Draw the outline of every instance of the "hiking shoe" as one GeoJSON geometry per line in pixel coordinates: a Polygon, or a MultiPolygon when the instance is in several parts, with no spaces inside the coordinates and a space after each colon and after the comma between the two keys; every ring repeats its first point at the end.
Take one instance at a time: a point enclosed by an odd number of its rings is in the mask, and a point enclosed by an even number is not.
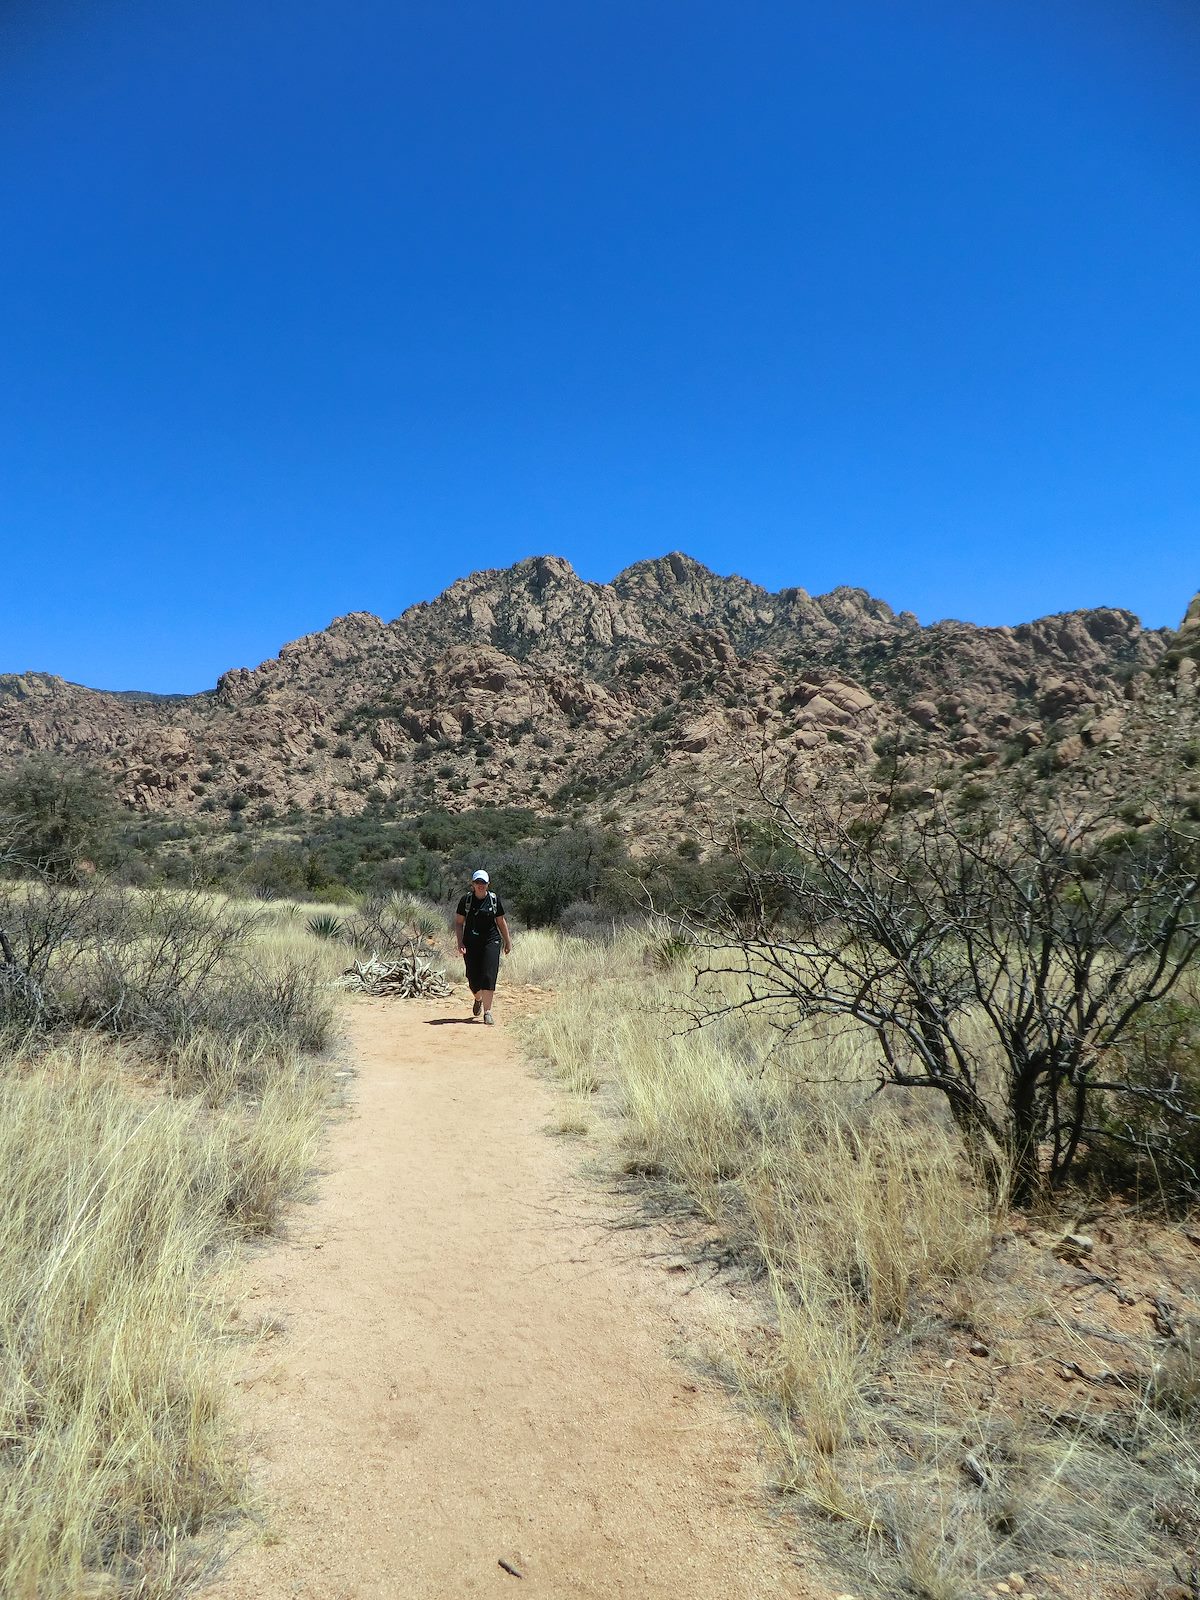
{"type": "Polygon", "coordinates": [[[494,1018],[492,1012],[489,1010],[484,1012],[483,1017],[484,1023],[487,1025],[494,1025],[494,1018]]]}
{"type": "Polygon", "coordinates": [[[474,1017],[478,1017],[482,1010],[482,1001],[477,998],[474,1002],[472,1010],[472,1014],[474,1017]]]}

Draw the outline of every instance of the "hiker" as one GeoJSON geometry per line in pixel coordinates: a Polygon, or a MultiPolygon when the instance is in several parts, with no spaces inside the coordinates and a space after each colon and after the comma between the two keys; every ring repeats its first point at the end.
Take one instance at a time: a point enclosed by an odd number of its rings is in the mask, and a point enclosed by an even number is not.
{"type": "Polygon", "coordinates": [[[498,975],[501,943],[505,954],[511,953],[512,943],[501,900],[491,889],[487,870],[477,869],[472,876],[470,891],[459,900],[455,916],[455,931],[459,954],[464,958],[467,983],[474,996],[472,1015],[477,1018],[482,1013],[485,1025],[494,1024],[492,1008],[498,975]]]}

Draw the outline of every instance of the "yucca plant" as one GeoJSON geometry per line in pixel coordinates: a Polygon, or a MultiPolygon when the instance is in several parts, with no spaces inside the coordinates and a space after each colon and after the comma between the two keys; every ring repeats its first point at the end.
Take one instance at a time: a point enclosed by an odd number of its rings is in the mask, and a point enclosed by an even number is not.
{"type": "Polygon", "coordinates": [[[433,940],[444,928],[444,920],[434,912],[419,907],[414,912],[411,918],[411,925],[416,934],[427,940],[433,940]]]}
{"type": "Polygon", "coordinates": [[[308,930],[316,937],[327,940],[334,940],[342,936],[345,925],[342,919],[331,913],[325,912],[312,916],[307,923],[308,930]]]}
{"type": "Polygon", "coordinates": [[[658,971],[667,971],[682,965],[694,954],[695,942],[684,933],[678,930],[669,930],[651,941],[647,948],[647,958],[651,966],[658,971]]]}

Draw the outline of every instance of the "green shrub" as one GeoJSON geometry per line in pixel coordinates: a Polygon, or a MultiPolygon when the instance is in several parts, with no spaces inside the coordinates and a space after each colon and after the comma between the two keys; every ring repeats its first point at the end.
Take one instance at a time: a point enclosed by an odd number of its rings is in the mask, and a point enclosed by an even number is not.
{"type": "Polygon", "coordinates": [[[957,804],[959,811],[965,813],[979,809],[987,799],[990,792],[987,786],[979,783],[972,782],[964,784],[958,792],[957,799],[957,804]]]}
{"type": "Polygon", "coordinates": [[[621,909],[630,903],[629,855],[619,836],[584,824],[562,829],[551,839],[507,851],[500,856],[494,873],[504,898],[531,928],[556,923],[568,906],[581,901],[621,909]]]}
{"type": "Polygon", "coordinates": [[[1121,1096],[1119,1103],[1109,1097],[1097,1097],[1097,1132],[1107,1136],[1096,1142],[1088,1158],[1087,1171],[1109,1188],[1134,1188],[1173,1200],[1193,1201],[1200,1197],[1200,998],[1192,987],[1144,1009],[1104,1072],[1106,1077],[1116,1077],[1143,1092],[1121,1096]]]}
{"type": "Polygon", "coordinates": [[[84,862],[111,867],[120,856],[116,833],[121,816],[110,779],[94,768],[80,767],[51,756],[29,756],[0,781],[0,819],[5,837],[11,836],[11,855],[16,864],[61,879],[75,878],[84,862]]]}

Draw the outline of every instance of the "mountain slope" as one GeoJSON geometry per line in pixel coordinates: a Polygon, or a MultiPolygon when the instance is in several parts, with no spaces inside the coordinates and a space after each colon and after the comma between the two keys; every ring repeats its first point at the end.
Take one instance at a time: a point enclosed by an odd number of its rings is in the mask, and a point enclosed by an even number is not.
{"type": "Polygon", "coordinates": [[[290,644],[255,669],[231,669],[207,694],[161,699],[88,690],[40,672],[0,677],[0,768],[39,750],[89,760],[109,770],[126,805],[154,814],[240,813],[253,822],[288,812],[357,812],[370,805],[469,807],[489,800],[546,810],[569,803],[657,811],[681,784],[701,791],[751,747],[804,767],[835,747],[868,763],[883,738],[929,764],[970,762],[980,769],[1063,736],[1078,722],[1125,724],[1153,668],[1191,655],[1163,630],[1145,630],[1129,612],[1108,609],[1071,613],[1010,628],[981,628],[951,620],[926,627],[856,588],[813,597],[800,588],[771,593],[739,577],[721,577],[686,556],[674,554],[632,565],[607,584],[585,583],[561,557],[543,556],[465,578],[391,622],[356,612],[290,644]]]}

